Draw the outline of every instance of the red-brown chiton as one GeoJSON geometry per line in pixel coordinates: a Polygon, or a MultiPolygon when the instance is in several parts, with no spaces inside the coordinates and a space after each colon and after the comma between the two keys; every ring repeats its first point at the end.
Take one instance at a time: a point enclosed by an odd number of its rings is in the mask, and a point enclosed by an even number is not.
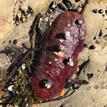
{"type": "Polygon", "coordinates": [[[64,88],[68,79],[76,72],[77,68],[78,60],[78,56],[80,52],[81,52],[83,48],[83,44],[85,36],[86,29],[85,27],[85,23],[83,17],[80,13],[67,11],[64,11],[64,12],[57,16],[57,17],[54,21],[51,26],[45,33],[44,37],[45,37],[41,45],[41,51],[42,49],[41,55],[40,62],[37,66],[33,65],[33,69],[34,73],[32,79],[31,84],[33,91],[34,94],[39,98],[45,101],[48,101],[53,99],[57,96],[59,96],[61,92],[64,88]]]}

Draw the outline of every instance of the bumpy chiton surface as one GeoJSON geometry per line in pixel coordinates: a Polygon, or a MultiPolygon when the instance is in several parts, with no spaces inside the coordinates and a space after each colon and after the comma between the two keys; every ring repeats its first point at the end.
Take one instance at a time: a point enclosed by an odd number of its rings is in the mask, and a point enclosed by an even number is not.
{"type": "Polygon", "coordinates": [[[52,24],[52,25],[44,35],[45,37],[42,43],[42,52],[40,60],[40,64],[37,66],[33,65],[34,74],[33,75],[31,83],[32,88],[35,95],[41,99],[45,101],[47,101],[51,100],[56,97],[60,95],[61,92],[64,88],[68,79],[76,72],[77,68],[78,60],[78,56],[80,52],[81,52],[83,48],[83,44],[85,36],[86,29],[85,27],[85,23],[82,15],[79,13],[67,11],[66,11],[58,15],[58,16],[52,24]]]}

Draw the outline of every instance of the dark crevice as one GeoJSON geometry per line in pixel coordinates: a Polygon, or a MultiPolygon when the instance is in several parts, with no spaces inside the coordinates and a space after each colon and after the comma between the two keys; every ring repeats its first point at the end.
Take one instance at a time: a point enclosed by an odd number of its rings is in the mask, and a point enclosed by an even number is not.
{"type": "Polygon", "coordinates": [[[57,52],[62,51],[61,47],[58,45],[55,45],[48,47],[47,50],[53,52],[57,52]]]}
{"type": "Polygon", "coordinates": [[[58,33],[55,37],[56,38],[66,40],[66,36],[64,32],[60,32],[62,33],[58,33]]]}

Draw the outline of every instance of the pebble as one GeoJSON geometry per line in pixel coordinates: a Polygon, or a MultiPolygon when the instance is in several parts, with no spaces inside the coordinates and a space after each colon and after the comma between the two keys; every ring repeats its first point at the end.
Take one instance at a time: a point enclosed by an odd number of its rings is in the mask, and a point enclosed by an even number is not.
{"type": "Polygon", "coordinates": [[[105,10],[105,14],[107,15],[107,10],[105,10]]]}
{"type": "Polygon", "coordinates": [[[97,9],[93,9],[92,11],[93,13],[97,13],[99,11],[97,9]]]}
{"type": "Polygon", "coordinates": [[[15,38],[13,41],[14,46],[16,43],[17,45],[17,40],[15,38]]]}
{"type": "Polygon", "coordinates": [[[103,37],[107,42],[107,35],[106,33],[103,37]]]}
{"type": "Polygon", "coordinates": [[[87,76],[89,80],[93,77],[93,73],[89,73],[91,74],[87,73],[87,76]]]}
{"type": "Polygon", "coordinates": [[[98,13],[99,12],[101,15],[103,13],[103,9],[99,9],[98,13]]]}
{"type": "Polygon", "coordinates": [[[100,38],[103,34],[102,30],[100,30],[99,34],[100,38]]]}
{"type": "Polygon", "coordinates": [[[59,9],[66,10],[67,10],[67,8],[65,4],[61,3],[58,4],[59,9]]]}
{"type": "Polygon", "coordinates": [[[80,84],[74,84],[73,87],[73,89],[77,89],[80,88],[80,84]]]}
{"type": "Polygon", "coordinates": [[[94,41],[96,38],[97,37],[93,37],[94,41]]]}
{"type": "Polygon", "coordinates": [[[98,85],[95,85],[94,88],[97,89],[98,89],[98,85]]]}
{"type": "Polygon", "coordinates": [[[90,45],[89,48],[90,49],[94,49],[97,48],[93,45],[90,45]]]}

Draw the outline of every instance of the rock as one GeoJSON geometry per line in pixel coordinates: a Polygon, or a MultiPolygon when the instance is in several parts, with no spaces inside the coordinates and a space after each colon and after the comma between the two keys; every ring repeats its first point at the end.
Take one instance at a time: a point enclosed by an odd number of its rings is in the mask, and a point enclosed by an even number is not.
{"type": "Polygon", "coordinates": [[[1,9],[0,14],[0,45],[4,43],[7,38],[9,34],[9,31],[10,33],[13,26],[13,10],[15,2],[15,0],[10,0],[12,1],[8,0],[0,0],[0,11],[1,9]]]}
{"type": "MultiPolygon", "coordinates": [[[[19,10],[19,8],[24,11],[26,12],[28,8],[28,6],[32,6],[31,7],[33,10],[34,14],[37,14],[39,12],[46,12],[47,9],[49,4],[52,1],[50,0],[10,0],[12,1],[8,0],[0,0],[0,10],[3,10],[1,11],[0,12],[0,50],[4,48],[8,43],[7,42],[9,38],[10,40],[13,35],[11,34],[16,26],[15,26],[14,22],[16,22],[12,19],[16,19],[15,18],[17,14],[19,18],[20,18],[22,14],[21,13],[19,10]]],[[[18,38],[17,36],[16,38],[18,38]]]]}
{"type": "Polygon", "coordinates": [[[93,38],[98,36],[99,32],[99,30],[101,30],[102,28],[103,32],[106,32],[105,28],[107,27],[106,24],[107,26],[107,21],[104,19],[107,18],[107,16],[106,16],[104,11],[102,14],[98,12],[101,11],[99,10],[105,11],[107,5],[107,1],[106,3],[105,0],[101,1],[100,3],[95,1],[91,2],[88,4],[87,5],[83,13],[86,23],[87,30],[86,37],[86,42],[89,43],[93,41],[93,38]],[[97,13],[93,12],[94,11],[95,11],[96,9],[97,13]],[[105,16],[103,16],[104,14],[105,16]]]}
{"type": "Polygon", "coordinates": [[[48,6],[52,0],[31,0],[29,3],[29,4],[32,8],[34,12],[35,13],[42,12],[42,13],[46,12],[46,11],[48,8],[48,6]]]}

